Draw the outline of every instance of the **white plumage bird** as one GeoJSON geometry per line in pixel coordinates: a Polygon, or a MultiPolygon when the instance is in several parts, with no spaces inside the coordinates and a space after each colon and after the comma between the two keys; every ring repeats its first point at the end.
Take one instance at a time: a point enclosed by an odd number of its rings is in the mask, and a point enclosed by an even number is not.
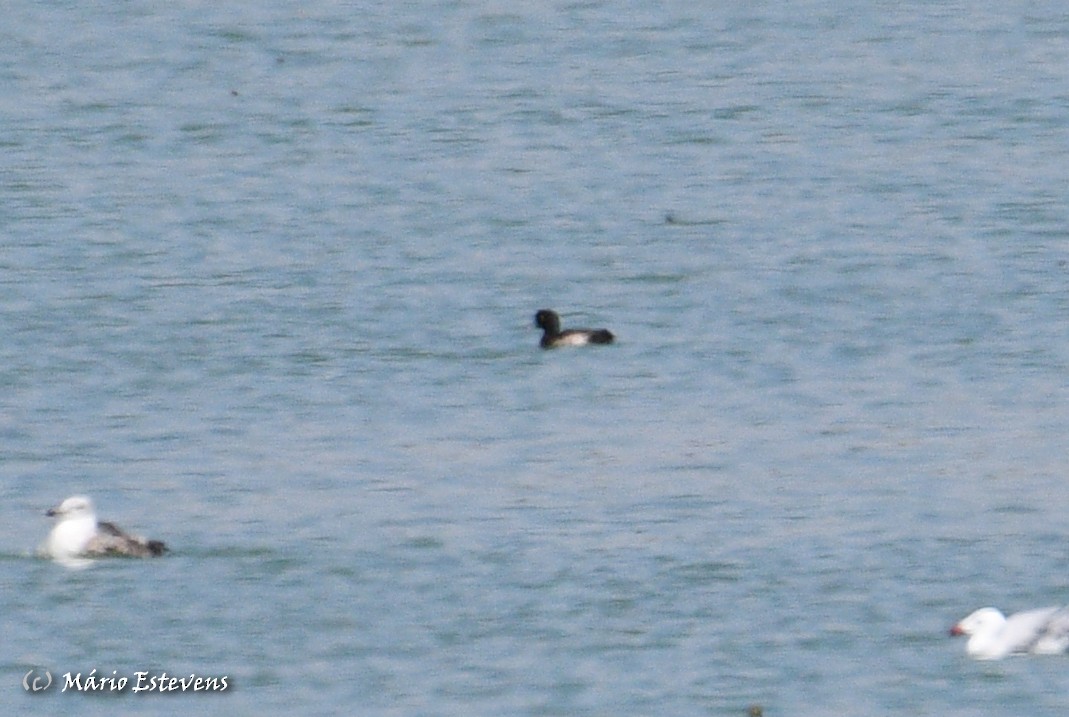
{"type": "Polygon", "coordinates": [[[951,628],[950,635],[967,635],[966,652],[972,658],[986,660],[1000,659],[1012,654],[1061,654],[1069,650],[1069,608],[1057,607],[1047,607],[1024,611],[1005,617],[1001,611],[992,607],[986,607],[975,611],[951,628]]]}
{"type": "Polygon", "coordinates": [[[43,552],[59,562],[71,565],[87,564],[88,558],[109,556],[156,557],[167,551],[166,544],[157,540],[149,540],[125,532],[112,523],[99,521],[89,498],[82,496],[72,496],[63,501],[60,505],[47,511],[46,515],[59,518],[43,547],[43,552]]]}

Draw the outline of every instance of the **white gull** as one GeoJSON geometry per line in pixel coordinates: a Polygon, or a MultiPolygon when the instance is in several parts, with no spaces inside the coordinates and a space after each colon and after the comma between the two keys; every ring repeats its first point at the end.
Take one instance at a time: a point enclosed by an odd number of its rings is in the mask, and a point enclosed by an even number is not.
{"type": "Polygon", "coordinates": [[[62,563],[75,566],[89,564],[87,558],[110,556],[153,557],[162,555],[168,549],[162,541],[149,540],[126,533],[110,522],[98,521],[90,498],[82,496],[72,496],[63,501],[60,505],[47,511],[46,515],[59,518],[43,547],[43,553],[62,563]]]}
{"type": "Polygon", "coordinates": [[[996,608],[986,607],[977,610],[952,627],[949,634],[969,636],[965,650],[970,657],[983,660],[1000,659],[1012,654],[1062,654],[1069,648],[1069,608],[1048,607],[1029,610],[1013,614],[1007,618],[996,608]]]}

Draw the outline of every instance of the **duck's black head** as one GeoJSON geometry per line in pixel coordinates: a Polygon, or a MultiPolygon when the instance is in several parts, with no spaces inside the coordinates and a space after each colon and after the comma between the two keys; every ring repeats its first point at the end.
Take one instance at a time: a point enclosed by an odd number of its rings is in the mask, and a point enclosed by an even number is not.
{"type": "Polygon", "coordinates": [[[547,309],[540,309],[535,316],[535,325],[544,330],[549,336],[554,336],[560,333],[560,321],[559,317],[554,311],[547,309]]]}

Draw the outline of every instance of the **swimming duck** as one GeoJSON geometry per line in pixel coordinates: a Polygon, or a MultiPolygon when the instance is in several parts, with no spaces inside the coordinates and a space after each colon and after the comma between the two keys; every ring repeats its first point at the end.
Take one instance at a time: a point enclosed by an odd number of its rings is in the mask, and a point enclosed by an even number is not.
{"type": "Polygon", "coordinates": [[[570,329],[562,331],[560,327],[560,319],[557,313],[548,309],[542,309],[535,314],[535,325],[544,331],[539,345],[544,349],[568,346],[579,346],[589,344],[610,344],[615,340],[612,333],[605,329],[570,329]]]}

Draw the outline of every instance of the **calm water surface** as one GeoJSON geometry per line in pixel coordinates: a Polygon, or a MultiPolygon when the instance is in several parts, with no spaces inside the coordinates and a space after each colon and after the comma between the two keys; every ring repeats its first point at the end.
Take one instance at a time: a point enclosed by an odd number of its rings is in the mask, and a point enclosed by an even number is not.
{"type": "Polygon", "coordinates": [[[400,3],[13,3],[0,30],[0,621],[0,704],[9,713],[488,715],[740,715],[757,703],[770,715],[1064,715],[1069,707],[1069,662],[1057,658],[971,663],[945,628],[981,604],[1012,610],[1069,601],[1064,463],[1069,414],[1069,161],[1069,12],[1059,2],[517,3],[472,1],[400,3]],[[92,494],[103,516],[169,542],[173,555],[153,563],[114,561],[73,572],[32,555],[50,527],[42,511],[75,491],[92,494]],[[229,677],[224,695],[23,694],[28,669],[131,678],[138,672],[229,677]],[[557,308],[567,325],[609,326],[619,338],[613,347],[542,353],[531,317],[541,307],[557,308]]]}

